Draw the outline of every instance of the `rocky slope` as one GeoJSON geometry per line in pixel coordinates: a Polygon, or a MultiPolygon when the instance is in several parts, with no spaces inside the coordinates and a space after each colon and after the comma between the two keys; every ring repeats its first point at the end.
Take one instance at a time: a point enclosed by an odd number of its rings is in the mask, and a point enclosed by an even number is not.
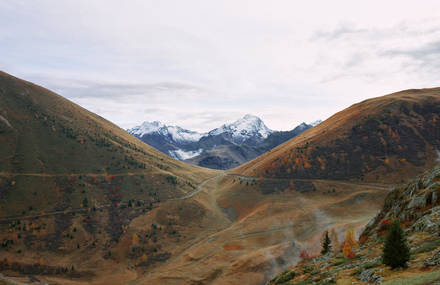
{"type": "Polygon", "coordinates": [[[414,284],[440,284],[440,165],[408,183],[397,186],[388,194],[383,208],[376,217],[372,219],[360,236],[358,244],[353,246],[352,255],[348,257],[340,252],[345,243],[333,245],[333,247],[337,247],[336,251],[325,255],[320,255],[310,258],[304,258],[295,266],[286,270],[269,281],[268,284],[414,284]],[[411,257],[407,268],[394,270],[382,264],[381,256],[384,239],[393,219],[398,219],[405,231],[411,251],[411,257]]]}
{"type": "Polygon", "coordinates": [[[126,131],[135,136],[144,142],[169,155],[177,159],[201,166],[216,169],[230,169],[250,160],[264,153],[315,125],[303,123],[290,131],[274,131],[269,129],[260,118],[249,114],[230,124],[225,124],[220,127],[205,133],[199,133],[183,129],[177,126],[168,126],[158,122],[147,122],[126,131]]]}

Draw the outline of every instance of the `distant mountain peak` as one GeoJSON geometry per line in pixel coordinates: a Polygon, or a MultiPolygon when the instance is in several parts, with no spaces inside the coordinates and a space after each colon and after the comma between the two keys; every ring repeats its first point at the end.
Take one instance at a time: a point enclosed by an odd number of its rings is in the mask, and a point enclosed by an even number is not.
{"type": "Polygon", "coordinates": [[[194,142],[199,140],[204,134],[199,133],[194,131],[187,130],[177,126],[166,125],[161,122],[157,121],[149,122],[145,121],[140,125],[126,131],[136,136],[140,137],[151,134],[159,134],[163,136],[170,136],[174,141],[181,142],[194,142]]]}
{"type": "Polygon", "coordinates": [[[252,138],[263,139],[267,138],[273,131],[266,126],[262,120],[258,117],[250,114],[246,114],[245,116],[230,124],[225,124],[220,127],[213,130],[208,133],[210,135],[219,135],[224,134],[232,137],[234,142],[241,143],[247,140],[252,138]]]}

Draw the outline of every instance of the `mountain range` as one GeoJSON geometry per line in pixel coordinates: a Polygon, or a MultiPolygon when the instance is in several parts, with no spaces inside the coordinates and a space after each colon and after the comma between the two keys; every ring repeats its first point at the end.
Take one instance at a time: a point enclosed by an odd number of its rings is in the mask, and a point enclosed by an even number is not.
{"type": "Polygon", "coordinates": [[[216,169],[227,169],[235,167],[256,157],[292,138],[304,131],[320,123],[320,120],[310,124],[302,123],[290,131],[274,131],[268,128],[261,119],[253,115],[247,114],[242,118],[230,124],[224,124],[220,127],[205,133],[201,133],[185,129],[178,126],[169,126],[157,121],[151,122],[145,122],[138,126],[127,130],[131,134],[162,152],[176,159],[201,166],[216,169]]]}
{"type": "MultiPolygon", "coordinates": [[[[395,216],[406,220],[403,226],[429,227],[433,235],[416,235],[411,245],[420,252],[411,262],[409,271],[391,271],[380,265],[373,269],[388,282],[395,275],[426,274],[440,270],[440,262],[434,261],[440,242],[432,237],[437,234],[438,210],[431,212],[431,207],[438,205],[438,172],[410,183],[401,190],[390,192],[391,187],[405,182],[437,164],[440,145],[440,88],[406,90],[357,103],[337,113],[318,125],[232,170],[223,171],[205,168],[179,161],[144,143],[109,121],[44,88],[5,73],[0,74],[0,283],[15,284],[34,282],[59,284],[262,284],[300,260],[299,255],[305,248],[312,255],[319,255],[322,232],[334,229],[341,241],[347,229],[359,232],[375,217],[385,201],[384,209],[367,229],[368,234],[367,248],[356,253],[356,258],[336,257],[331,260],[321,256],[311,259],[317,267],[303,266],[295,281],[310,279],[316,284],[329,284],[326,279],[338,275],[350,284],[365,278],[355,269],[366,270],[371,264],[361,265],[380,254],[382,219],[395,216]],[[372,252],[368,246],[370,242],[377,244],[372,252]],[[429,259],[429,272],[422,264],[429,259]]],[[[252,128],[225,126],[205,137],[190,132],[173,138],[173,143],[181,138],[192,142],[226,140],[240,147],[248,139],[250,147],[255,137],[256,147],[274,135],[261,126],[250,136],[252,128]]]]}

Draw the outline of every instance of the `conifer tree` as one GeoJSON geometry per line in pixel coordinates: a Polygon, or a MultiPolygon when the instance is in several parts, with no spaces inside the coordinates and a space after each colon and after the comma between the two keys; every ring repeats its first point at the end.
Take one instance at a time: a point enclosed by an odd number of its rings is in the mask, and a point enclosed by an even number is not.
{"type": "Polygon", "coordinates": [[[392,224],[386,239],[383,250],[383,254],[382,259],[383,263],[392,267],[393,269],[399,267],[406,267],[406,263],[409,261],[410,255],[410,251],[403,231],[398,221],[396,219],[392,224]]]}
{"type": "Polygon", "coordinates": [[[328,231],[325,231],[324,237],[323,240],[321,254],[327,254],[331,249],[331,240],[330,240],[328,231]]]}

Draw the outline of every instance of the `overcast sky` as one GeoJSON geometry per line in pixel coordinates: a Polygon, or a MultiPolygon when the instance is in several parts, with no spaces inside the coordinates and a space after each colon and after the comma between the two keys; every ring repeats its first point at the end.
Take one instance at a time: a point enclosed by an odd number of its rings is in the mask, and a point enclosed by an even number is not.
{"type": "Polygon", "coordinates": [[[42,1],[0,0],[0,69],[53,90],[124,128],[132,127],[144,121],[158,120],[194,130],[205,131],[232,121],[248,113],[261,117],[270,128],[280,130],[291,129],[299,123],[324,119],[358,101],[405,89],[440,86],[440,1],[336,1],[257,1],[162,0],[122,1],[65,0],[42,1]]]}

